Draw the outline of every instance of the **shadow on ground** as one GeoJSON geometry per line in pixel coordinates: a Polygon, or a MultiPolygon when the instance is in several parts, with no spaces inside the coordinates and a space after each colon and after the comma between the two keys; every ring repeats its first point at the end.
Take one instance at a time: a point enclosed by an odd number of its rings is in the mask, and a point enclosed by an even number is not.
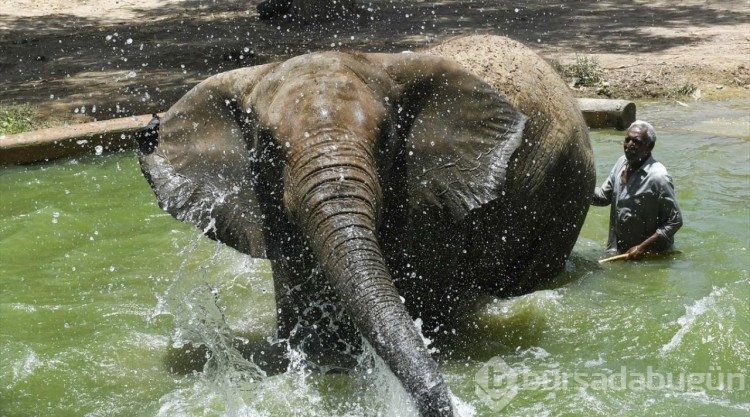
{"type": "Polygon", "coordinates": [[[128,20],[110,20],[106,14],[84,18],[72,15],[56,14],[39,17],[14,17],[0,14],[0,75],[0,105],[31,103],[39,106],[44,116],[69,120],[103,119],[164,110],[196,83],[213,74],[244,66],[255,65],[312,51],[327,50],[397,51],[419,48],[446,38],[465,34],[486,33],[505,35],[530,45],[544,55],[562,51],[586,53],[620,53],[653,52],[694,42],[693,36],[653,36],[642,30],[642,26],[679,27],[689,21],[691,25],[741,24],[747,19],[743,13],[727,13],[707,5],[674,5],[656,8],[631,0],[613,2],[532,0],[521,3],[502,1],[358,1],[362,11],[357,19],[304,26],[285,18],[260,21],[254,8],[258,1],[232,1],[187,0],[151,9],[135,9],[128,20]]]}

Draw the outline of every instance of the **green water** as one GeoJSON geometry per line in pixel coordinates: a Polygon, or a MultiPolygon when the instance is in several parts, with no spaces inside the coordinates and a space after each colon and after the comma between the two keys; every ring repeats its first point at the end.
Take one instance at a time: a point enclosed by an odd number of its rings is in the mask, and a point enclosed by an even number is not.
{"type": "MultiPolygon", "coordinates": [[[[248,259],[201,236],[197,230],[161,212],[131,152],[0,170],[0,416],[411,416],[407,397],[383,366],[365,355],[358,370],[348,375],[324,375],[306,370],[298,356],[287,373],[259,379],[252,366],[228,350],[203,374],[183,376],[168,372],[162,359],[172,337],[202,341],[221,348],[230,329],[261,339],[273,333],[273,298],[267,261],[248,259]]],[[[513,299],[487,303],[481,314],[483,329],[457,331],[456,337],[465,339],[469,347],[439,358],[463,416],[521,415],[526,416],[745,416],[749,415],[750,311],[750,100],[724,103],[680,105],[643,103],[638,115],[654,123],[659,135],[655,156],[667,166],[673,176],[686,224],[676,237],[682,255],[666,259],[598,266],[607,235],[608,208],[592,208],[560,286],[513,299]],[[476,374],[489,369],[505,369],[514,382],[495,378],[493,387],[476,374]]],[[[622,132],[600,131],[592,133],[600,182],[621,152],[622,132]]]]}

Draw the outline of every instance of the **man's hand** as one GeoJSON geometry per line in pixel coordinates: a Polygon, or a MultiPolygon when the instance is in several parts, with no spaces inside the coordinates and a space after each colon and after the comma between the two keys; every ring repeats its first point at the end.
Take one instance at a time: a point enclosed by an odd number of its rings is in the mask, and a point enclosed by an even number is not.
{"type": "Polygon", "coordinates": [[[660,238],[658,234],[654,232],[654,234],[644,241],[638,245],[632,247],[625,252],[628,256],[625,260],[636,260],[642,258],[646,251],[649,246],[660,238]]]}
{"type": "Polygon", "coordinates": [[[641,248],[641,245],[637,245],[632,247],[625,253],[628,255],[627,260],[636,260],[642,258],[645,252],[646,251],[641,248]]]}

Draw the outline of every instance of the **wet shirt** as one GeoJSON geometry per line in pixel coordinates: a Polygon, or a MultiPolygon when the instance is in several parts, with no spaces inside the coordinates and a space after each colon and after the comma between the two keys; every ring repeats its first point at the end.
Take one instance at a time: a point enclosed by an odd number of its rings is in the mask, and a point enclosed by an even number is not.
{"type": "Polygon", "coordinates": [[[623,173],[627,166],[627,159],[623,155],[617,162],[601,187],[596,188],[592,204],[599,206],[611,205],[609,235],[607,250],[616,250],[621,253],[641,243],[656,232],[661,238],[648,247],[648,251],[665,251],[673,249],[674,235],[683,224],[681,212],[677,202],[671,177],[664,166],[650,156],[637,171],[631,174],[626,183],[622,184],[623,173]]]}

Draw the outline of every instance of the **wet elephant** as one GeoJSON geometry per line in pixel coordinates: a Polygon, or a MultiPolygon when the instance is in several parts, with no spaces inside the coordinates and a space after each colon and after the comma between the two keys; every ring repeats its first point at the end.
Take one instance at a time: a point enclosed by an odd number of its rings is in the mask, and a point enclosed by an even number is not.
{"type": "Polygon", "coordinates": [[[511,295],[524,293],[549,280],[563,269],[587,212],[596,176],[585,123],[564,83],[544,61],[524,47],[501,37],[482,38],[496,56],[483,63],[464,53],[479,42],[471,37],[420,54],[355,54],[327,52],[304,55],[285,61],[218,74],[197,85],[167,112],[156,135],[142,140],[141,166],[162,207],[178,219],[197,225],[205,234],[254,257],[268,257],[272,265],[278,316],[278,334],[300,346],[327,345],[340,350],[350,349],[360,334],[370,343],[414,399],[422,416],[454,416],[450,393],[413,320],[421,318],[426,332],[443,334],[475,294],[511,295]],[[489,79],[492,86],[466,68],[489,79]]]}

